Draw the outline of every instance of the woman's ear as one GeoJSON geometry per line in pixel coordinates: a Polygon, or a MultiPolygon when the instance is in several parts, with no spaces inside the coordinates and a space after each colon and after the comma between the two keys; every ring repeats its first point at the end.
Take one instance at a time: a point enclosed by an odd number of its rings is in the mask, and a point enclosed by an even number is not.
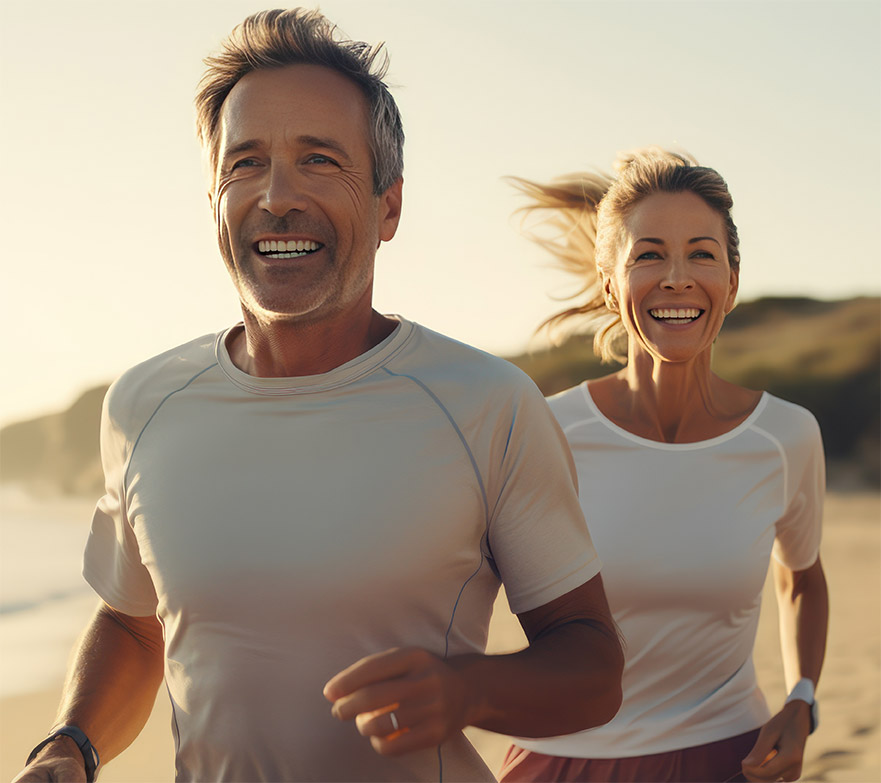
{"type": "Polygon", "coordinates": [[[733,268],[730,269],[729,284],[729,294],[726,300],[725,309],[725,313],[726,315],[734,309],[736,302],[736,297],[739,286],[739,271],[733,268]]]}
{"type": "Polygon", "coordinates": [[[613,312],[618,312],[619,308],[617,298],[615,294],[611,278],[603,274],[602,277],[602,284],[605,303],[608,309],[613,312]]]}

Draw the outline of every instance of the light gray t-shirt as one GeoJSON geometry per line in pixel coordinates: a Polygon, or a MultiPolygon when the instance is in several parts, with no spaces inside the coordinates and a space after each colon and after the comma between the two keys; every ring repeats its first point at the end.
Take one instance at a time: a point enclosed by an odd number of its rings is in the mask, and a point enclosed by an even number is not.
{"type": "Polygon", "coordinates": [[[521,613],[547,603],[595,576],[600,567],[577,500],[573,464],[561,432],[534,384],[512,365],[401,319],[394,333],[373,350],[326,374],[299,378],[255,378],[236,369],[225,349],[225,333],[203,337],[134,367],[114,384],[106,400],[101,434],[107,492],[98,505],[85,555],[85,577],[108,604],[130,615],[158,615],[165,632],[166,680],[173,706],[178,780],[492,780],[490,773],[463,735],[434,749],[395,759],[378,756],[353,725],[335,720],[321,691],[327,679],[366,655],[399,646],[419,646],[443,656],[484,650],[492,605],[502,577],[513,612],[521,613]]]}

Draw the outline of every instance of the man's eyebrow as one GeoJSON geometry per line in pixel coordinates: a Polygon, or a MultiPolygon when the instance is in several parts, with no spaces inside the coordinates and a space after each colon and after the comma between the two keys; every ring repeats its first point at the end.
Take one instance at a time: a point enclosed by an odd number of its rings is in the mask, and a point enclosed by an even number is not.
{"type": "Polygon", "coordinates": [[[343,148],[339,142],[329,137],[320,137],[309,135],[302,135],[297,137],[297,141],[304,146],[311,147],[318,147],[332,151],[341,156],[346,158],[347,161],[350,160],[348,152],[343,148]]]}
{"type": "Polygon", "coordinates": [[[233,145],[223,150],[223,153],[221,159],[224,160],[244,152],[251,151],[260,147],[261,143],[256,139],[248,139],[233,145]]]}
{"type": "MultiPolygon", "coordinates": [[[[316,147],[332,151],[338,155],[343,157],[350,162],[349,154],[341,144],[332,138],[328,137],[321,137],[309,135],[301,135],[296,138],[297,143],[306,147],[316,147]]],[[[257,139],[247,139],[232,145],[223,151],[222,159],[227,159],[235,156],[243,152],[248,152],[262,147],[263,143],[257,139]]]]}

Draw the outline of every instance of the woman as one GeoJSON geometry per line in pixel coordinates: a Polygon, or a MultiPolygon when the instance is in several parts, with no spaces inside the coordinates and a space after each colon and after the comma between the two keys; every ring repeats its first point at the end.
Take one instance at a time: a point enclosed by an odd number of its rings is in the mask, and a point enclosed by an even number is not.
{"type": "Polygon", "coordinates": [[[818,551],[825,471],[819,429],[812,415],[794,404],[725,381],[711,371],[712,346],[737,294],[740,261],[730,193],[718,173],[682,156],[654,149],[633,154],[620,162],[616,179],[590,174],[569,176],[547,187],[519,180],[517,185],[534,200],[526,211],[541,210],[562,233],[559,239],[537,240],[583,277],[585,302],[562,312],[550,321],[578,318],[596,328],[594,350],[603,358],[627,362],[621,371],[570,389],[549,400],[574,452],[585,514],[602,561],[608,600],[626,643],[623,706],[606,726],[564,737],[520,741],[508,751],[501,780],[673,781],[780,780],[795,780],[800,773],[805,743],[817,720],[813,692],[824,660],[828,594],[818,551]],[[757,685],[752,660],[763,584],[770,557],[780,611],[781,643],[789,697],[773,718],[757,685]]]}

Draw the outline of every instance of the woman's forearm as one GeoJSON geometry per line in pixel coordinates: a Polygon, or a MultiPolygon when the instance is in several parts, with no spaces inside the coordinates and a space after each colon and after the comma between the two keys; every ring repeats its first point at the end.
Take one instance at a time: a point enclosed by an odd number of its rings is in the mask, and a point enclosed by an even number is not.
{"type": "Polygon", "coordinates": [[[774,561],[774,577],[778,603],[780,636],[786,684],[789,691],[803,676],[809,678],[816,684],[819,678],[825,654],[828,619],[828,596],[827,585],[819,557],[813,566],[801,571],[793,571],[774,561]]]}

